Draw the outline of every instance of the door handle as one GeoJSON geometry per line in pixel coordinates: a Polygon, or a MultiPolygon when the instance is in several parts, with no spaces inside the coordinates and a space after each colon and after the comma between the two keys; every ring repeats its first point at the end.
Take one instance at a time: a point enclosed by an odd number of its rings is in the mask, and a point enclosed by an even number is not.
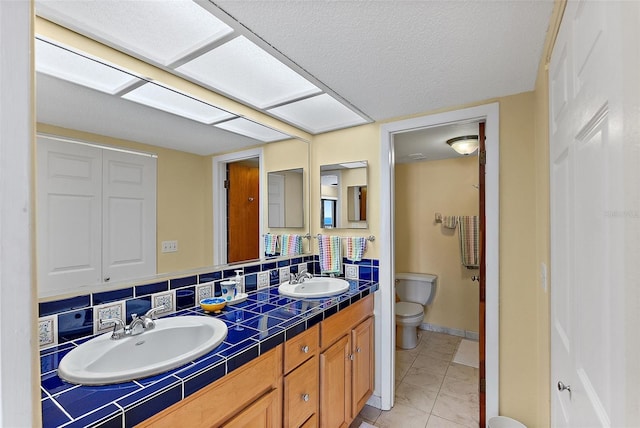
{"type": "Polygon", "coordinates": [[[480,277],[475,275],[471,277],[471,280],[474,281],[479,282],[480,277]]]}
{"type": "Polygon", "coordinates": [[[561,392],[566,390],[567,391],[570,393],[571,392],[571,388],[570,385],[565,385],[562,381],[558,381],[557,386],[558,390],[561,392]]]}

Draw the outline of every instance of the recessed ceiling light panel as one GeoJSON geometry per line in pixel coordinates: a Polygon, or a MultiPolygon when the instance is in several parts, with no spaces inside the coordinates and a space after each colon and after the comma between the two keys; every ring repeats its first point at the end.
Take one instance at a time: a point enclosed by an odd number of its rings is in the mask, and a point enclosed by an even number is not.
{"type": "Polygon", "coordinates": [[[275,105],[321,92],[320,89],[259,47],[243,36],[240,36],[190,61],[175,70],[208,86],[225,93],[237,99],[262,109],[275,105]]]}
{"type": "Polygon", "coordinates": [[[36,39],[35,44],[36,71],[61,79],[110,94],[114,94],[124,88],[139,80],[136,76],[127,73],[110,66],[42,40],[36,39]]]}
{"type": "Polygon", "coordinates": [[[231,28],[191,0],[155,1],[70,1],[36,0],[36,14],[85,35],[117,48],[122,49],[166,66],[182,58],[200,48],[216,41],[233,32],[231,28]]]}
{"type": "Polygon", "coordinates": [[[314,134],[366,123],[369,122],[327,94],[323,94],[317,96],[288,104],[268,110],[272,114],[304,129],[314,134]]]}
{"type": "Polygon", "coordinates": [[[215,126],[232,132],[250,137],[265,142],[272,142],[291,138],[290,136],[262,125],[243,118],[237,118],[214,125],[215,126]]]}
{"type": "Polygon", "coordinates": [[[123,95],[122,98],[132,101],[207,124],[211,124],[217,121],[224,120],[234,116],[230,113],[212,106],[206,103],[190,97],[155,83],[147,83],[123,95]]]}

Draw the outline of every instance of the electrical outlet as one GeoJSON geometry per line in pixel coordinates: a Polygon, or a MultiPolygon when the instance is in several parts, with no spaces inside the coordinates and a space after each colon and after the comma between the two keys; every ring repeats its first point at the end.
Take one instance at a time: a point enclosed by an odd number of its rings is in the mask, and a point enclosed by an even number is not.
{"type": "Polygon", "coordinates": [[[279,269],[279,282],[282,283],[283,283],[289,280],[290,273],[290,269],[287,265],[287,267],[283,267],[279,269]]]}
{"type": "Polygon", "coordinates": [[[162,241],[161,245],[162,251],[162,253],[177,252],[178,250],[178,241],[176,240],[172,240],[170,241],[162,241]]]}
{"type": "Polygon", "coordinates": [[[262,272],[258,273],[258,280],[257,289],[261,289],[269,287],[269,276],[268,272],[262,272]]]}

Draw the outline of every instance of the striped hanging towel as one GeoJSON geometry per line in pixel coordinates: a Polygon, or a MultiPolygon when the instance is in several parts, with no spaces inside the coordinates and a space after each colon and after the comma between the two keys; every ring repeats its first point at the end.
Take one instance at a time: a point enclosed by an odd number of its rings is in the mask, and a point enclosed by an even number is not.
{"type": "Polygon", "coordinates": [[[264,235],[264,239],[265,255],[270,256],[276,255],[277,252],[278,236],[273,234],[268,233],[264,235]]]}
{"type": "Polygon", "coordinates": [[[367,246],[367,239],[363,237],[346,237],[347,243],[347,251],[346,258],[351,261],[361,261],[367,246]]]}
{"type": "Polygon", "coordinates": [[[479,263],[478,245],[479,241],[479,224],[477,216],[459,216],[459,235],[460,245],[461,263],[468,268],[479,268],[479,263]]]}
{"type": "Polygon", "coordinates": [[[283,234],[281,237],[281,255],[284,256],[296,255],[301,254],[302,242],[302,236],[295,234],[283,234]]]}
{"type": "Polygon", "coordinates": [[[319,257],[321,273],[325,274],[340,274],[341,272],[342,253],[341,248],[341,238],[337,236],[318,235],[319,257]]]}
{"type": "Polygon", "coordinates": [[[457,226],[458,221],[458,217],[456,216],[444,216],[442,220],[443,227],[449,229],[455,229],[457,226]]]}

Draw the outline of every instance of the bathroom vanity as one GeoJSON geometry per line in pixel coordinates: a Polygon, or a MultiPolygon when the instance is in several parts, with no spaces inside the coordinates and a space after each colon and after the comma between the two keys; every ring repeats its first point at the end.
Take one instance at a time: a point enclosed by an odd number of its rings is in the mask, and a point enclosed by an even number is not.
{"type": "Polygon", "coordinates": [[[350,280],[350,290],[338,296],[308,301],[279,296],[276,287],[253,293],[242,305],[226,307],[221,314],[209,315],[197,308],[181,311],[175,315],[198,315],[219,317],[228,324],[229,333],[223,344],[206,355],[184,366],[153,377],[120,384],[88,387],[72,385],[61,381],[52,369],[74,344],[67,344],[42,356],[43,376],[43,426],[146,427],[205,426],[324,427],[347,426],[360,411],[373,391],[374,343],[373,318],[373,294],[379,288],[376,282],[350,280]],[[237,311],[242,311],[243,321],[237,321],[237,311]]]}

